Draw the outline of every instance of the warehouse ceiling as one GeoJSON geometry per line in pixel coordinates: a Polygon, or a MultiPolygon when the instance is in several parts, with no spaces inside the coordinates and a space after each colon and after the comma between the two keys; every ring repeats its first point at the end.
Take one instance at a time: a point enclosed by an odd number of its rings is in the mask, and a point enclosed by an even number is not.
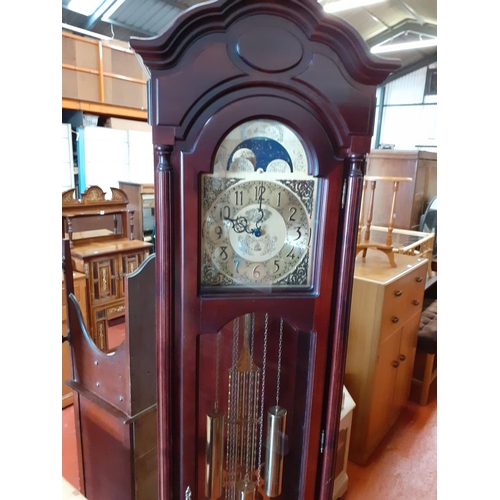
{"type": "MultiPolygon", "coordinates": [[[[152,37],[163,33],[179,13],[188,8],[202,2],[198,0],[62,0],[62,25],[64,30],[84,35],[87,31],[111,39],[128,42],[131,36],[142,37],[152,37]]],[[[389,45],[408,41],[437,39],[437,0],[352,0],[358,4],[365,3],[363,7],[355,7],[333,14],[343,19],[357,30],[370,48],[389,45]]],[[[390,78],[392,79],[437,61],[437,46],[378,54],[382,57],[396,58],[401,60],[402,68],[390,78]]],[[[325,10],[347,0],[318,0],[325,10]]]]}

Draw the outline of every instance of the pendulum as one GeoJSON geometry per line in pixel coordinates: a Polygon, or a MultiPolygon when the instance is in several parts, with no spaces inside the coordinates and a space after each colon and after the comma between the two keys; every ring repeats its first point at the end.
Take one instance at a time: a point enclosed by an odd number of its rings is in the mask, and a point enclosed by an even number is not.
{"type": "Polygon", "coordinates": [[[279,406],[279,399],[281,368],[282,354],[283,326],[283,319],[280,319],[280,329],[278,354],[277,375],[276,404],[268,410],[267,431],[267,444],[264,475],[264,491],[267,497],[276,497],[280,495],[282,487],[283,466],[286,420],[287,410],[279,406]]]}
{"type": "MultiPolygon", "coordinates": [[[[250,357],[248,361],[244,361],[243,366],[241,366],[243,373],[246,369],[250,369],[250,375],[243,391],[242,397],[247,398],[247,404],[246,411],[243,411],[241,415],[244,426],[241,431],[246,432],[245,443],[245,478],[237,483],[237,500],[255,500],[256,486],[250,479],[251,471],[250,456],[254,457],[255,449],[253,435],[254,437],[254,429],[257,399],[258,380],[254,380],[252,374],[253,362],[253,349],[250,350],[248,344],[248,335],[245,335],[243,352],[250,357]]],[[[252,330],[252,342],[254,337],[253,318],[248,314],[245,318],[245,326],[244,333],[252,330]]],[[[240,360],[244,359],[243,356],[240,360]]],[[[242,432],[242,438],[244,437],[242,432]]]]}
{"type": "Polygon", "coordinates": [[[233,323],[233,345],[232,362],[229,373],[227,424],[225,500],[255,500],[255,485],[252,480],[256,458],[256,439],[259,410],[258,394],[260,377],[260,369],[253,361],[254,329],[254,314],[244,314],[243,319],[243,342],[240,351],[239,346],[239,330],[240,318],[236,318],[233,323]]]}

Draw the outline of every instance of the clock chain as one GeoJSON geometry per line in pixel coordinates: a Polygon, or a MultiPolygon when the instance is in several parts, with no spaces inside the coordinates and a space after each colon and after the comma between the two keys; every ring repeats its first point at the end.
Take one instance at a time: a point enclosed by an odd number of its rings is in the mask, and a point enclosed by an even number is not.
{"type": "Polygon", "coordinates": [[[265,312],[264,327],[263,352],[262,367],[261,399],[260,408],[260,414],[259,421],[260,425],[259,429],[258,454],[258,458],[257,465],[258,463],[257,474],[257,484],[260,488],[261,482],[261,466],[263,437],[264,415],[264,402],[265,392],[266,372],[267,350],[268,336],[269,314],[265,312]]]}
{"type": "MultiPolygon", "coordinates": [[[[254,424],[254,410],[256,401],[252,398],[253,392],[252,393],[254,375],[257,376],[257,372],[252,374],[251,370],[248,374],[248,396],[246,416],[246,437],[245,470],[245,475],[243,480],[238,484],[237,495],[238,500],[255,500],[255,485],[251,480],[250,457],[251,453],[253,457],[253,447],[251,444],[251,429],[254,424]]],[[[254,326],[254,318],[252,313],[250,320],[251,321],[252,339],[252,346],[250,350],[250,368],[253,364],[253,348],[254,326]]]]}
{"type": "Polygon", "coordinates": [[[238,355],[239,333],[239,318],[236,318],[233,322],[232,362],[229,374],[228,407],[228,437],[227,444],[226,465],[227,477],[225,493],[226,500],[233,500],[235,496],[236,464],[236,395],[235,378],[238,355]]]}

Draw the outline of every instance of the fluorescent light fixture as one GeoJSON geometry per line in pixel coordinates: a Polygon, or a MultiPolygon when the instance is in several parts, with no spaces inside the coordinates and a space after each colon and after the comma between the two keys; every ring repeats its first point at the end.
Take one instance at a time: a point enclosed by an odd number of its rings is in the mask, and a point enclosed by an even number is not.
{"type": "Polygon", "coordinates": [[[421,40],[410,42],[399,43],[382,45],[378,45],[371,48],[371,53],[377,54],[384,53],[395,52],[414,49],[425,48],[430,47],[437,46],[437,37],[431,39],[421,40]]]}
{"type": "Polygon", "coordinates": [[[71,0],[67,6],[68,9],[86,16],[89,16],[95,12],[98,7],[102,4],[102,0],[71,0]]]}
{"type": "Polygon", "coordinates": [[[91,37],[99,39],[105,41],[109,41],[113,38],[103,35],[87,30],[63,23],[62,24],[62,28],[70,31],[75,32],[91,37]]]}
{"type": "Polygon", "coordinates": [[[325,12],[330,13],[336,13],[348,10],[355,8],[362,7],[382,2],[387,0],[338,0],[336,1],[332,1],[323,7],[325,12]]]}

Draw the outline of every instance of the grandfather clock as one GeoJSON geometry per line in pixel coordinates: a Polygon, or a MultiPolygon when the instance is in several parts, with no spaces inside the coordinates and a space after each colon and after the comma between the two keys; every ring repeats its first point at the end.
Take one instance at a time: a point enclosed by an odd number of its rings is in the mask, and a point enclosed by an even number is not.
{"type": "Polygon", "coordinates": [[[372,57],[359,35],[347,23],[326,14],[315,0],[220,0],[206,2],[183,12],[158,38],[130,40],[149,72],[149,115],[157,158],[155,179],[158,414],[159,440],[159,494],[161,499],[249,500],[274,498],[330,500],[332,493],[357,228],[366,154],[369,150],[374,118],[376,88],[399,64],[372,57]]]}

